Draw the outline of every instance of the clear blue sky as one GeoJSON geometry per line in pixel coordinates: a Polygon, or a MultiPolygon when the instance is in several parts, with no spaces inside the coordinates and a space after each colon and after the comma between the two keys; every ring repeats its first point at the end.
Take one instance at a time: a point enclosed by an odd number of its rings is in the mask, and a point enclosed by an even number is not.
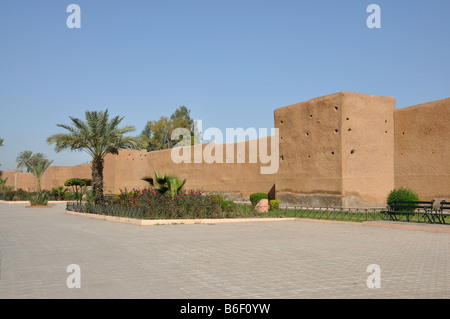
{"type": "Polygon", "coordinates": [[[119,1],[83,0],[1,0],[0,5],[0,137],[4,138],[4,147],[0,147],[0,170],[16,169],[15,159],[20,151],[44,152],[57,165],[74,165],[90,161],[87,154],[69,152],[55,153],[45,140],[52,134],[64,131],[55,124],[69,124],[69,116],[84,118],[84,110],[109,110],[111,114],[125,116],[123,123],[136,126],[136,134],[141,132],[147,121],[170,115],[179,105],[186,105],[194,118],[203,120],[203,128],[273,128],[273,109],[316,97],[342,91],[347,91],[395,97],[398,108],[450,97],[450,0],[415,1],[307,0],[211,0],[119,1]],[[381,29],[368,29],[366,7],[373,2],[381,6],[381,29]],[[68,29],[66,7],[73,2],[81,7],[81,29],[68,29]]]}

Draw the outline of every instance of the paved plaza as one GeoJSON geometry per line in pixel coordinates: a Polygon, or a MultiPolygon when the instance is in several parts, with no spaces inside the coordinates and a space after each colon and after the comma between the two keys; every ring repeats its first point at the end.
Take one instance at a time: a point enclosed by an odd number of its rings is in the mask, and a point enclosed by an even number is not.
{"type": "Polygon", "coordinates": [[[51,208],[27,208],[23,205],[0,204],[0,298],[161,298],[165,299],[182,298],[221,298],[234,299],[295,298],[450,298],[450,233],[424,230],[399,229],[351,223],[339,223],[302,220],[270,222],[191,224],[140,226],[74,216],[65,213],[65,204],[61,203],[51,208]],[[378,265],[380,288],[368,288],[368,277],[375,273],[368,272],[368,265],[378,265]],[[67,266],[74,264],[79,266],[79,288],[68,288],[67,279],[77,272],[68,272],[67,266]]]}

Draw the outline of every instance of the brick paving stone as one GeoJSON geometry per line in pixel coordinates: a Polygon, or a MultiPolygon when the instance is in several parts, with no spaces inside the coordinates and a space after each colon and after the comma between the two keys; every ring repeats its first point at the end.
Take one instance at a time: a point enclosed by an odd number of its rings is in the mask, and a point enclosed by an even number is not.
{"type": "Polygon", "coordinates": [[[450,233],[430,231],[427,226],[421,229],[393,228],[350,223],[328,223],[305,220],[274,222],[140,226],[91,219],[65,214],[64,203],[48,209],[27,209],[22,205],[0,204],[0,298],[161,298],[165,299],[178,298],[375,298],[450,298],[450,233]],[[370,273],[366,272],[368,264],[378,264],[381,270],[381,289],[367,288],[366,281],[370,273]],[[69,274],[66,270],[69,264],[78,264],[81,270],[81,288],[68,289],[66,283],[69,274]]]}

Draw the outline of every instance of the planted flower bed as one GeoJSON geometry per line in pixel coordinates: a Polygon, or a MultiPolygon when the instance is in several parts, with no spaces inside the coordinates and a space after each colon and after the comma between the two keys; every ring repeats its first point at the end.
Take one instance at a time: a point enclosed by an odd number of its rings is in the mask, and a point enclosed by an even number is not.
{"type": "Polygon", "coordinates": [[[220,195],[206,195],[199,191],[189,191],[171,196],[167,194],[162,194],[150,188],[149,189],[137,190],[130,192],[123,192],[117,195],[112,199],[107,200],[102,204],[95,205],[86,203],[67,203],[67,210],[71,211],[112,216],[145,219],[175,219],[220,218],[253,217],[261,216],[250,205],[239,205],[224,201],[220,195]]]}

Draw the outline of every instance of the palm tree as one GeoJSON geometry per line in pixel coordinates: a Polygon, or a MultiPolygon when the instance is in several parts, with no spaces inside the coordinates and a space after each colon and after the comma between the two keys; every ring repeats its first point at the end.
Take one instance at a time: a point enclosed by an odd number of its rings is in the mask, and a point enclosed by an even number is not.
{"type": "Polygon", "coordinates": [[[19,169],[26,168],[27,173],[28,172],[32,172],[31,171],[30,167],[31,159],[33,155],[32,151],[30,151],[26,150],[26,151],[21,152],[16,159],[17,167],[19,169]]]}
{"type": "Polygon", "coordinates": [[[29,162],[29,166],[30,172],[34,174],[36,178],[37,184],[36,190],[40,193],[41,191],[41,185],[40,181],[42,175],[46,170],[53,162],[46,158],[46,156],[42,153],[35,153],[31,158],[29,162]]]}
{"type": "Polygon", "coordinates": [[[55,143],[55,151],[58,152],[65,150],[78,151],[86,151],[92,158],[92,170],[93,190],[95,197],[95,204],[100,203],[104,201],[103,190],[103,178],[104,156],[107,154],[118,154],[119,149],[139,148],[143,147],[141,139],[137,137],[126,136],[124,135],[135,130],[134,126],[127,125],[122,127],[118,127],[124,117],[117,116],[110,120],[108,110],[104,111],[85,111],[86,122],[77,118],[69,117],[72,121],[71,125],[57,124],[57,126],[66,129],[68,133],[55,134],[46,139],[49,144],[55,143]]]}

